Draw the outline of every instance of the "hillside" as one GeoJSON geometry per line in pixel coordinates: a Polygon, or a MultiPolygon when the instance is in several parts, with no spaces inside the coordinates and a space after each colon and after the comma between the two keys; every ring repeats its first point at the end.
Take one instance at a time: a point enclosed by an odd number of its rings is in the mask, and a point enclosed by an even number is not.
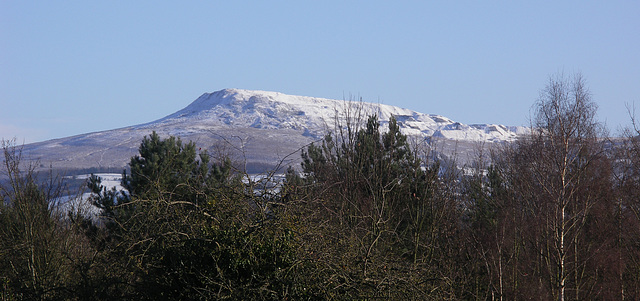
{"type": "Polygon", "coordinates": [[[511,141],[524,132],[525,128],[491,124],[467,125],[439,115],[419,113],[411,110],[388,105],[288,95],[276,92],[227,89],[204,94],[183,109],[153,122],[117,129],[80,135],[25,145],[23,151],[26,158],[39,161],[41,167],[52,167],[56,169],[116,169],[126,167],[130,157],[137,153],[137,148],[143,137],[154,131],[164,137],[171,135],[180,137],[185,141],[195,141],[199,148],[208,149],[215,154],[222,153],[233,155],[237,161],[246,163],[249,170],[258,171],[274,167],[281,159],[285,165],[296,165],[299,158],[298,150],[311,142],[319,140],[330,130],[335,129],[336,119],[343,123],[346,115],[353,115],[358,107],[363,115],[377,114],[384,129],[390,117],[395,116],[403,132],[418,144],[428,143],[444,154],[466,160],[476,146],[511,141]]]}

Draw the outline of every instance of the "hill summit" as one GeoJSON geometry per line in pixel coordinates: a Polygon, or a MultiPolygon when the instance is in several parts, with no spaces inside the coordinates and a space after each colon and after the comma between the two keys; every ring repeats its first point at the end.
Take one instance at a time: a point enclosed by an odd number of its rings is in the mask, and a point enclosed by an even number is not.
{"type": "Polygon", "coordinates": [[[231,89],[226,89],[211,93],[205,93],[185,108],[153,123],[205,122],[210,124],[267,129],[286,129],[303,130],[316,134],[327,130],[327,126],[332,127],[334,118],[345,114],[346,107],[359,108],[366,114],[376,114],[379,118],[381,123],[385,124],[391,116],[395,116],[403,133],[408,135],[433,136],[457,140],[500,142],[505,141],[511,141],[527,129],[520,127],[511,127],[493,124],[480,124],[468,125],[453,121],[443,116],[432,114],[426,114],[390,105],[290,95],[277,92],[231,89]]]}

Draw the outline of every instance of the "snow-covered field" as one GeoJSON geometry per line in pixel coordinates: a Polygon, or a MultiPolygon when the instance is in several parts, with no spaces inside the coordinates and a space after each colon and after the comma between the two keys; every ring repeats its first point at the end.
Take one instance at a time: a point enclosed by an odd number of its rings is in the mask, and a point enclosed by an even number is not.
{"type": "MultiPolygon", "coordinates": [[[[90,199],[91,193],[86,192],[81,195],[73,195],[61,197],[56,202],[59,206],[58,208],[63,215],[70,211],[74,212],[78,212],[86,216],[98,217],[100,210],[91,204],[90,199]]],[[[101,183],[108,191],[115,187],[117,191],[122,190],[121,182],[122,176],[121,174],[109,173],[96,173],[95,175],[101,179],[101,183]]],[[[69,176],[65,178],[86,181],[90,176],[90,174],[80,174],[82,175],[69,176]]]]}
{"type": "MultiPolygon", "coordinates": [[[[95,173],[94,175],[101,179],[101,185],[110,190],[115,187],[118,192],[124,188],[121,186],[122,174],[112,173],[95,173]]],[[[83,174],[79,175],[73,176],[74,179],[87,181],[90,178],[91,174],[83,174]]]]}

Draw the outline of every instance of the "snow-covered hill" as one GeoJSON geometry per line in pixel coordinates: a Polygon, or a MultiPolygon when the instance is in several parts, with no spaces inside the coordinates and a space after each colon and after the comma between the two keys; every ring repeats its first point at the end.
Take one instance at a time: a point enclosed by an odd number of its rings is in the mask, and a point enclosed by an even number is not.
{"type": "MultiPolygon", "coordinates": [[[[511,141],[527,129],[520,127],[510,127],[493,124],[482,124],[468,125],[453,121],[440,115],[426,114],[388,105],[288,95],[276,92],[227,89],[204,94],[184,109],[147,125],[152,126],[186,123],[199,123],[261,129],[285,129],[302,130],[316,137],[320,137],[333,126],[333,121],[336,116],[344,117],[345,105],[363,109],[364,114],[377,114],[382,124],[387,123],[391,116],[395,116],[404,134],[420,136],[434,136],[457,140],[498,142],[511,141]]],[[[195,130],[191,127],[188,131],[195,130]]]]}
{"type": "Polygon", "coordinates": [[[255,168],[273,166],[282,159],[295,161],[300,157],[295,152],[312,141],[320,139],[328,131],[335,128],[336,120],[342,120],[359,112],[364,116],[377,114],[384,130],[391,116],[395,116],[402,132],[423,141],[439,138],[445,145],[468,145],[507,142],[526,132],[526,128],[489,124],[468,125],[453,121],[443,116],[423,113],[388,105],[288,95],[275,92],[227,89],[204,94],[183,109],[156,121],[114,130],[92,133],[26,145],[23,152],[33,159],[38,159],[43,166],[58,168],[124,168],[130,157],[134,155],[142,138],[154,131],[165,137],[171,135],[180,137],[186,141],[193,141],[202,148],[231,154],[255,168]]]}

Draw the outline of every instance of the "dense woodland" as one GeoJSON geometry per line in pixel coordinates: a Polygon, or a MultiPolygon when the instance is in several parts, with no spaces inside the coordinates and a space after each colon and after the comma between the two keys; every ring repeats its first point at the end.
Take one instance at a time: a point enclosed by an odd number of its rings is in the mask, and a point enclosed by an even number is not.
{"type": "Polygon", "coordinates": [[[66,188],[63,179],[51,174],[45,182],[21,157],[20,148],[4,141],[4,172],[7,180],[0,189],[0,300],[332,300],[405,300],[640,300],[640,128],[629,128],[618,138],[611,138],[596,118],[597,109],[581,76],[551,78],[532,108],[531,133],[510,144],[479,145],[476,159],[462,167],[455,161],[438,159],[431,146],[403,135],[394,119],[382,130],[375,115],[370,116],[355,107],[347,109],[326,138],[303,149],[301,166],[287,168],[284,181],[276,177],[278,170],[251,178],[226,156],[211,155],[173,136],[162,140],[156,133],[144,138],[122,181],[127,192],[105,189],[95,175],[87,182],[91,203],[102,210],[98,217],[90,215],[84,207],[58,206],[66,188]]]}

